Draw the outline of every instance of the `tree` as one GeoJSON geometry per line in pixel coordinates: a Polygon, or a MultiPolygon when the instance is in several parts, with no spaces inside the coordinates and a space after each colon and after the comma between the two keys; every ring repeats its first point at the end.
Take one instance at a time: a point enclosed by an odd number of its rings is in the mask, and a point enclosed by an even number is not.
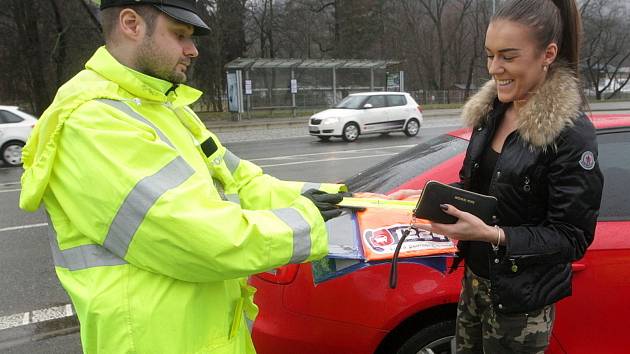
{"type": "Polygon", "coordinates": [[[584,31],[583,61],[582,68],[589,87],[594,91],[597,100],[601,100],[605,92],[610,92],[605,99],[610,99],[620,92],[630,79],[630,72],[622,70],[625,67],[630,66],[630,26],[628,21],[629,15],[627,5],[617,0],[590,0],[584,2],[580,9],[582,15],[584,31]]]}
{"type": "Polygon", "coordinates": [[[95,5],[91,5],[78,1],[66,1],[54,0],[38,1],[0,0],[0,7],[3,11],[0,15],[0,35],[3,39],[0,59],[3,63],[2,67],[15,69],[2,72],[3,79],[0,85],[0,97],[3,101],[29,107],[33,113],[39,116],[50,103],[59,85],[82,68],[84,62],[100,42],[100,32],[85,14],[86,9],[93,9],[95,5]]]}
{"type": "Polygon", "coordinates": [[[210,35],[196,38],[199,55],[195,63],[194,69],[191,73],[191,84],[203,91],[202,102],[213,110],[218,111],[223,111],[223,100],[226,83],[224,68],[227,63],[239,57],[243,57],[247,47],[245,22],[247,9],[247,0],[202,0],[197,4],[203,9],[202,13],[205,21],[210,28],[210,35]]]}

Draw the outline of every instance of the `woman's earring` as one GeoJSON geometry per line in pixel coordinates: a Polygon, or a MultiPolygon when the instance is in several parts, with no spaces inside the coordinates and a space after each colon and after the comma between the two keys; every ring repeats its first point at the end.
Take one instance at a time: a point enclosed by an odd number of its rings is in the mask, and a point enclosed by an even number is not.
{"type": "Polygon", "coordinates": [[[548,71],[548,65],[544,64],[546,65],[543,65],[543,71],[546,72],[548,71]]]}

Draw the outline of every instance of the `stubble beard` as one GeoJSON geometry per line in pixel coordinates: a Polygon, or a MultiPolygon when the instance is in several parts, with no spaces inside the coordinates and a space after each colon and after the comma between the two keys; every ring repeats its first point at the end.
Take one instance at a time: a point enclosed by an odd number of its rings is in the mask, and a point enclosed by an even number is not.
{"type": "Polygon", "coordinates": [[[178,61],[174,66],[170,64],[168,58],[156,48],[156,46],[151,36],[146,36],[138,49],[138,53],[136,61],[136,70],[150,76],[154,77],[176,84],[180,84],[185,82],[187,78],[185,71],[178,71],[176,68],[180,62],[178,61]]]}

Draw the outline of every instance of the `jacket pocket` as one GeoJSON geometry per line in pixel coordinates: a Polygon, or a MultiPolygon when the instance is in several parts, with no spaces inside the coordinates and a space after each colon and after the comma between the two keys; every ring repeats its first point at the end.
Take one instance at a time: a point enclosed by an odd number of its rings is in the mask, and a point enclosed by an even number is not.
{"type": "Polygon", "coordinates": [[[565,264],[553,264],[533,263],[526,266],[522,264],[515,269],[512,260],[507,259],[491,269],[492,300],[496,311],[509,314],[529,312],[551,304],[570,294],[571,285],[570,272],[570,267],[565,264]]]}
{"type": "Polygon", "coordinates": [[[237,335],[243,320],[244,320],[244,314],[243,309],[245,300],[242,296],[238,301],[234,313],[234,317],[230,330],[228,338],[228,341],[232,339],[237,335]]]}

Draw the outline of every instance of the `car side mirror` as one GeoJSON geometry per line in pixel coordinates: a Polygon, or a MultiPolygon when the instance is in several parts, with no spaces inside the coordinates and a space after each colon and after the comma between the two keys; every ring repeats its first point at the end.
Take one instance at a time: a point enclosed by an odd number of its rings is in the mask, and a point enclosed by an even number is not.
{"type": "Polygon", "coordinates": [[[373,105],[369,103],[365,103],[367,104],[364,104],[363,108],[368,109],[373,107],[373,105]]]}

